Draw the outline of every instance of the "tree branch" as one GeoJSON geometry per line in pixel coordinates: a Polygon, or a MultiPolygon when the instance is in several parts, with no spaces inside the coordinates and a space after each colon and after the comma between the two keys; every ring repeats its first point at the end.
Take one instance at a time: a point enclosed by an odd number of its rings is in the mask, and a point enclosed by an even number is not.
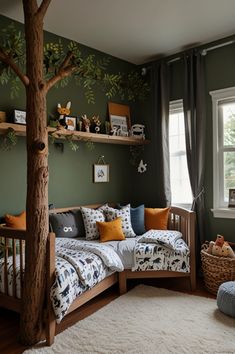
{"type": "Polygon", "coordinates": [[[59,81],[65,77],[66,77],[72,74],[77,68],[77,66],[72,64],[70,66],[69,63],[70,61],[74,55],[73,52],[69,51],[61,64],[57,73],[57,74],[46,82],[45,87],[46,92],[59,81]]]}
{"type": "Polygon", "coordinates": [[[50,4],[51,0],[43,0],[39,8],[38,7],[38,12],[37,12],[40,17],[41,15],[43,19],[45,15],[50,4]]]}
{"type": "Polygon", "coordinates": [[[15,73],[20,79],[25,86],[28,86],[29,84],[29,79],[26,75],[21,72],[19,68],[9,55],[7,55],[0,47],[0,60],[8,65],[15,73]]]}
{"type": "Polygon", "coordinates": [[[77,66],[75,65],[68,65],[68,66],[62,69],[60,69],[56,75],[47,81],[44,87],[47,93],[48,92],[50,88],[54,86],[57,82],[61,80],[65,77],[70,76],[73,72],[77,70],[77,66]]]}

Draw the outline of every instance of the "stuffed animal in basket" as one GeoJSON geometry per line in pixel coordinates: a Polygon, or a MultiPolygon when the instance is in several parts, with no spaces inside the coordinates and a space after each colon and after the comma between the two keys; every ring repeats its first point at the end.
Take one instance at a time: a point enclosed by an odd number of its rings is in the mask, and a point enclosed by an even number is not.
{"type": "Polygon", "coordinates": [[[224,241],[224,237],[221,235],[217,235],[216,241],[210,241],[209,246],[207,252],[215,256],[219,256],[226,257],[234,258],[235,256],[234,252],[230,245],[229,246],[228,242],[224,241]]]}

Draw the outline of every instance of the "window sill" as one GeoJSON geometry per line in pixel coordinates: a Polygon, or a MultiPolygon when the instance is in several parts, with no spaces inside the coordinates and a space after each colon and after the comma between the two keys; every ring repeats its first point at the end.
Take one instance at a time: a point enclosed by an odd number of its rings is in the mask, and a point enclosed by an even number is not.
{"type": "Polygon", "coordinates": [[[212,212],[214,217],[217,218],[222,218],[235,219],[235,208],[218,208],[214,209],[211,209],[212,212]]]}

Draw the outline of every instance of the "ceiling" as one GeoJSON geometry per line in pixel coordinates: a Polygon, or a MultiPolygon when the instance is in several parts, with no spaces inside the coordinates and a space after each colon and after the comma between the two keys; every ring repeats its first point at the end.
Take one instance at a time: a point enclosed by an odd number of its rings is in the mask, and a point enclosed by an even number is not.
{"type": "MultiPolygon", "coordinates": [[[[65,0],[52,0],[45,18],[45,29],[59,35],[76,41],[114,56],[136,64],[141,64],[163,55],[171,55],[186,48],[210,42],[231,35],[235,34],[235,0],[65,0]]],[[[0,13],[23,23],[22,0],[0,0],[0,13]]]]}

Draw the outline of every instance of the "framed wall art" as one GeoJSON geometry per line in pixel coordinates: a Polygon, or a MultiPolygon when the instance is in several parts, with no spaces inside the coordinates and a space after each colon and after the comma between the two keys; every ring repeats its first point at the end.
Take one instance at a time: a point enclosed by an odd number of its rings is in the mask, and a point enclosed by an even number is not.
{"type": "Polygon", "coordinates": [[[13,112],[13,119],[14,123],[19,124],[27,125],[26,124],[26,111],[19,110],[15,109],[13,112]]]}
{"type": "Polygon", "coordinates": [[[93,175],[94,183],[110,182],[109,181],[109,165],[107,164],[94,164],[93,167],[94,165],[93,175]]]}
{"type": "Polygon", "coordinates": [[[76,130],[76,126],[77,118],[75,117],[70,116],[66,116],[65,118],[65,122],[67,126],[67,130],[75,131],[76,130]]]}

